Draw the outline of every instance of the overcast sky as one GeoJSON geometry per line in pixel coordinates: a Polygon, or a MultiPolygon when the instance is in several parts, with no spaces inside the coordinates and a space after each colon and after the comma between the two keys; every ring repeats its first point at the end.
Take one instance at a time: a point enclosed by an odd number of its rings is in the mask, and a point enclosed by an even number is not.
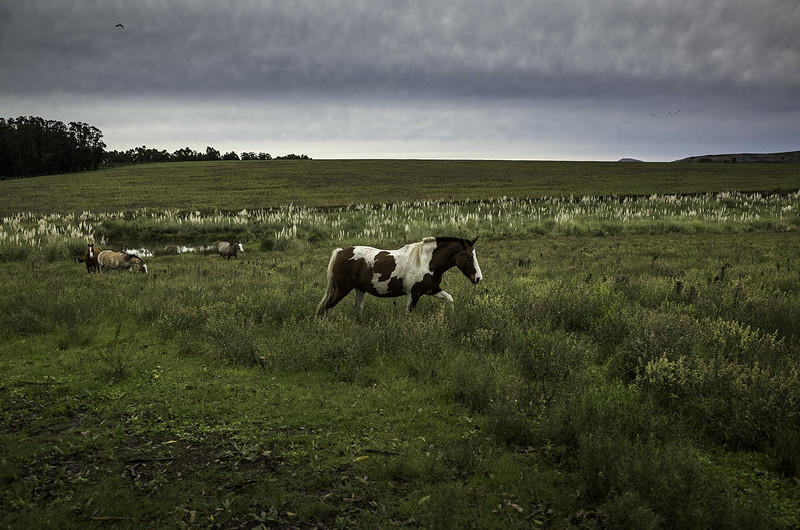
{"type": "Polygon", "coordinates": [[[607,160],[632,157],[649,161],[672,160],[699,154],[800,150],[800,2],[794,0],[455,0],[0,0],[0,117],[31,115],[65,122],[82,121],[102,129],[108,149],[123,150],[142,145],[173,151],[184,146],[203,152],[208,145],[224,152],[304,153],[313,158],[470,158],[607,160]]]}

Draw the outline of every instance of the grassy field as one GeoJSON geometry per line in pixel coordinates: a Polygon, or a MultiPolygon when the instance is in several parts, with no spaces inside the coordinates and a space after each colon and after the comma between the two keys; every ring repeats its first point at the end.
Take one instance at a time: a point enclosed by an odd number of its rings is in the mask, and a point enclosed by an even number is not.
{"type": "Polygon", "coordinates": [[[97,211],[108,212],[134,210],[138,208],[196,210],[220,209],[224,210],[259,209],[294,204],[316,207],[327,207],[366,203],[393,203],[402,201],[486,199],[504,197],[631,195],[649,195],[653,193],[701,193],[721,191],[760,191],[793,190],[800,187],[800,172],[794,164],[707,164],[495,161],[428,161],[406,160],[347,161],[327,160],[245,161],[205,163],[173,163],[121,166],[98,171],[0,182],[0,215],[22,212],[39,213],[97,211]]]}
{"type": "Polygon", "coordinates": [[[45,178],[0,183],[20,208],[6,208],[0,240],[0,526],[16,527],[192,527],[673,528],[797,528],[800,523],[800,186],[794,166],[472,162],[359,162],[297,161],[259,173],[251,163],[135,166],[106,171],[115,184],[101,187],[97,174],[45,178]],[[446,274],[443,286],[456,299],[454,310],[427,296],[409,316],[403,302],[367,298],[363,323],[356,322],[350,297],[325,321],[311,317],[324,289],[324,272],[332,247],[356,242],[395,247],[428,235],[481,236],[476,247],[486,281],[474,289],[456,270],[446,274]],[[72,259],[89,240],[150,249],[150,274],[90,274],[72,259]],[[226,236],[242,237],[246,251],[236,260],[224,260],[206,251],[176,252],[182,245],[201,247],[226,236]],[[169,170],[182,180],[150,195],[169,170]]]}

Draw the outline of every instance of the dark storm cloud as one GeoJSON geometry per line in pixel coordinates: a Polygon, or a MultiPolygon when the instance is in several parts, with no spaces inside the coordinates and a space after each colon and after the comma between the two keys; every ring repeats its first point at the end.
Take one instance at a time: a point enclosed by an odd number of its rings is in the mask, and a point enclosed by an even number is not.
{"type": "MultiPolygon", "coordinates": [[[[295,125],[299,137],[309,132],[344,142],[372,138],[357,131],[370,130],[388,143],[414,135],[454,139],[495,130],[497,144],[524,137],[526,142],[540,141],[545,130],[565,142],[584,125],[592,136],[620,134],[664,144],[685,133],[676,123],[644,123],[645,118],[681,111],[697,136],[702,123],[716,122],[716,132],[709,124],[704,135],[722,137],[719,128],[751,127],[754,120],[761,120],[756,138],[800,143],[797,127],[790,125],[800,107],[800,45],[795,33],[800,25],[800,4],[795,0],[709,0],[699,3],[693,0],[496,0],[491,2],[420,0],[279,1],[129,0],[0,0],[0,101],[5,116],[35,108],[34,100],[58,109],[79,98],[84,109],[113,102],[144,109],[168,108],[176,131],[192,129],[192,109],[213,104],[247,121],[247,106],[266,121],[272,116],[301,116],[306,122],[269,131],[283,136],[295,125]],[[381,128],[390,117],[405,125],[394,132],[381,128]],[[367,109],[384,121],[366,116],[362,122],[352,116],[367,109]],[[737,113],[743,116],[741,124],[728,118],[737,113]],[[325,131],[312,122],[319,115],[325,131]]],[[[582,146],[595,141],[588,137],[575,140],[582,146]]]]}
{"type": "Polygon", "coordinates": [[[788,93],[800,89],[800,60],[796,30],[800,25],[800,4],[792,0],[766,2],[730,1],[705,2],[683,1],[661,2],[505,1],[485,2],[391,1],[291,2],[141,1],[75,0],[68,2],[27,0],[5,9],[2,25],[2,75],[6,82],[5,92],[48,93],[53,91],[266,94],[288,90],[315,93],[384,93],[415,96],[436,95],[468,95],[512,97],[631,96],[679,91],[729,91],[754,94],[788,93]]]}

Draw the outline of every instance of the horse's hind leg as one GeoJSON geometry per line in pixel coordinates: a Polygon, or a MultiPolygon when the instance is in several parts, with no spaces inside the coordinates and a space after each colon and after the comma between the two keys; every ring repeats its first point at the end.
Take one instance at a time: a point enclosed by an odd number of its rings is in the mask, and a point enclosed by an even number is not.
{"type": "Polygon", "coordinates": [[[363,307],[364,306],[365,292],[355,288],[355,299],[354,303],[356,316],[358,321],[362,321],[363,307]]]}

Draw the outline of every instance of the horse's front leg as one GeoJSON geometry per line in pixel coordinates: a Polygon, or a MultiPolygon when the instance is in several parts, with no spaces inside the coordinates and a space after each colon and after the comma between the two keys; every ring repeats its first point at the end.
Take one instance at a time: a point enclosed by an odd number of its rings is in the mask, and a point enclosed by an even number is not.
{"type": "Polygon", "coordinates": [[[452,296],[444,290],[441,290],[431,296],[433,296],[446,302],[452,307],[454,307],[454,300],[452,296]]]}
{"type": "Polygon", "coordinates": [[[421,293],[412,292],[407,295],[407,312],[412,312],[415,308],[420,297],[421,297],[421,293]]]}

